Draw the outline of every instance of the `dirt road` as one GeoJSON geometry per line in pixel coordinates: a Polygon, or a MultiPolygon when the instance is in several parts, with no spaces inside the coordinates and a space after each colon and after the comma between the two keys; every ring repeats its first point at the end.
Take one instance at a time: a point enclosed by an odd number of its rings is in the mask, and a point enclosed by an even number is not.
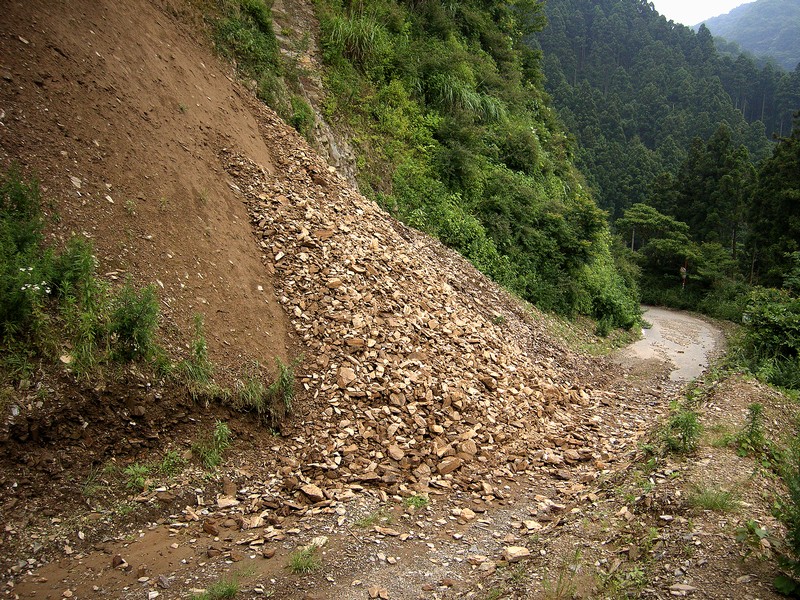
{"type": "Polygon", "coordinates": [[[643,315],[645,321],[651,324],[651,328],[643,329],[643,338],[619,352],[617,359],[622,363],[632,367],[637,372],[651,372],[655,369],[663,369],[664,363],[669,368],[669,380],[678,383],[686,383],[700,376],[716,353],[720,352],[723,344],[723,334],[719,329],[700,319],[684,313],[656,307],[647,307],[643,315]]]}

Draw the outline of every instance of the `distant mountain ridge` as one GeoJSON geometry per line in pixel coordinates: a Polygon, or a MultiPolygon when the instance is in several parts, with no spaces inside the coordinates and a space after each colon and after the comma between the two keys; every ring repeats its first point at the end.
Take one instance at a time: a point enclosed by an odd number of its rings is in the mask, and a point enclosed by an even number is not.
{"type": "Polygon", "coordinates": [[[728,13],[703,21],[714,37],[721,37],[730,42],[736,42],[741,48],[758,56],[773,57],[779,65],[788,70],[794,70],[800,61],[800,0],[757,0],[757,1],[739,6],[728,13]]]}

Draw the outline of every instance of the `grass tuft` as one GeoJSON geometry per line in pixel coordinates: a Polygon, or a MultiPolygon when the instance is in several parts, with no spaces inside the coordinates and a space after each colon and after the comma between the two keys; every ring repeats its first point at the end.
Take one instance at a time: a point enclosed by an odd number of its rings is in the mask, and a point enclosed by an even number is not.
{"type": "Polygon", "coordinates": [[[229,448],[231,444],[231,431],[226,422],[216,421],[215,427],[211,435],[193,445],[192,450],[206,469],[214,469],[222,463],[222,453],[229,448]]]}
{"type": "Polygon", "coordinates": [[[191,600],[221,600],[232,599],[239,593],[240,589],[239,583],[235,580],[223,579],[209,586],[202,594],[190,596],[191,600]]]}
{"type": "Polygon", "coordinates": [[[321,562],[316,552],[318,548],[315,544],[306,547],[297,549],[289,557],[289,562],[288,566],[291,571],[296,574],[306,574],[315,571],[321,566],[321,562]]]}
{"type": "Polygon", "coordinates": [[[724,513],[731,512],[737,509],[739,505],[739,501],[734,493],[723,489],[712,487],[701,487],[693,491],[687,498],[688,504],[693,507],[711,511],[724,513]]]}

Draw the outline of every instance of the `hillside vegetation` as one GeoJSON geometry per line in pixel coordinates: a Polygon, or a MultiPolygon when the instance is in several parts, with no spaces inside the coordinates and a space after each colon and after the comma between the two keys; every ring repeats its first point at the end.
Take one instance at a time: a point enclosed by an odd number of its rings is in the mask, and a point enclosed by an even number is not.
{"type": "MultiPolygon", "coordinates": [[[[566,314],[588,314],[610,326],[630,327],[637,319],[637,294],[630,268],[615,257],[606,219],[572,162],[573,150],[544,93],[539,54],[526,47],[521,39],[545,25],[540,3],[530,1],[445,3],[380,1],[367,4],[320,1],[317,5],[328,95],[323,101],[322,112],[355,145],[359,163],[358,177],[362,191],[406,223],[435,236],[464,255],[482,271],[536,306],[566,314]]],[[[259,95],[304,132],[301,104],[291,93],[291,74],[276,68],[266,17],[254,2],[242,2],[230,9],[217,41],[238,59],[239,66],[259,81],[259,95]],[[243,33],[230,34],[227,24],[235,23],[255,39],[262,39],[263,56],[255,56],[243,33]]]]}
{"type": "Polygon", "coordinates": [[[792,72],[800,62],[800,5],[790,0],[757,0],[738,7],[725,14],[709,19],[704,22],[715,38],[720,37],[763,59],[771,59],[784,69],[792,72]]]}
{"type": "Polygon", "coordinates": [[[572,163],[573,150],[554,114],[542,89],[541,56],[522,44],[523,37],[545,26],[540,4],[531,1],[446,3],[385,1],[368,4],[319,2],[319,9],[328,82],[332,95],[325,109],[336,123],[352,131],[363,161],[360,180],[367,193],[405,222],[432,234],[470,259],[478,268],[539,307],[568,314],[583,313],[617,326],[629,327],[635,320],[635,283],[614,264],[606,221],[572,163]]]}
{"type": "Polygon", "coordinates": [[[549,26],[528,39],[531,45],[543,51],[546,86],[563,121],[578,141],[577,163],[598,195],[598,204],[617,218],[630,205],[645,201],[656,179],[663,173],[675,174],[690,152],[694,137],[707,141],[723,122],[728,126],[734,146],[745,145],[753,162],[769,156],[771,134],[786,136],[791,132],[792,112],[800,106],[800,73],[785,73],[769,65],[760,70],[749,56],[719,56],[710,33],[705,27],[696,32],[667,20],[648,4],[626,0],[604,0],[595,3],[582,0],[550,0],[546,5],[549,26]]]}

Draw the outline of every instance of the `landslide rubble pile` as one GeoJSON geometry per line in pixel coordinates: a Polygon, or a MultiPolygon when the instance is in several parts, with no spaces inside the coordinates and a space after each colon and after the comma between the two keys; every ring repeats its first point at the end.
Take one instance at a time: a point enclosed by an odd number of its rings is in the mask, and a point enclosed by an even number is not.
{"type": "Polygon", "coordinates": [[[530,469],[546,469],[579,491],[614,459],[629,450],[645,430],[647,402],[626,411],[605,409],[628,401],[615,393],[583,387],[569,381],[585,365],[545,338],[530,314],[467,263],[433,240],[403,226],[352,188],[267,110],[261,124],[277,140],[275,176],[232,150],[222,151],[231,186],[247,204],[267,269],[274,273],[276,290],[306,351],[300,381],[306,392],[305,418],[291,434],[291,443],[283,449],[281,476],[297,482],[333,488],[348,484],[388,486],[393,493],[437,487],[489,488],[483,474],[509,475],[530,469]]]}

